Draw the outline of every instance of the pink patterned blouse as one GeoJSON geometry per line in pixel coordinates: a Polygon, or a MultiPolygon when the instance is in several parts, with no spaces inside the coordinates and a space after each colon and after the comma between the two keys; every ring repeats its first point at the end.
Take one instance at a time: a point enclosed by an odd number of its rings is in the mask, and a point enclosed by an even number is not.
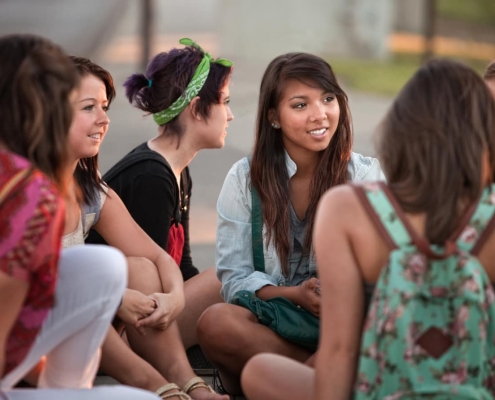
{"type": "MultiPolygon", "coordinates": [[[[24,359],[33,343],[39,330],[53,305],[61,238],[63,232],[64,210],[62,201],[53,183],[38,170],[33,170],[16,185],[0,206],[0,272],[9,276],[29,283],[28,292],[6,344],[5,375],[13,369],[24,359]]],[[[22,169],[32,167],[28,160],[6,150],[0,150],[0,190],[15,173],[22,169]]]]}

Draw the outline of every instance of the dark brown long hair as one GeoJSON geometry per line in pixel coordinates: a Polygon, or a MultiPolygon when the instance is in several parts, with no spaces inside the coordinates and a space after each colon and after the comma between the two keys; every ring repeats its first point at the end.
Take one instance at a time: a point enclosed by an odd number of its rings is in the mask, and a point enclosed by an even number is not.
{"type": "Polygon", "coordinates": [[[251,184],[259,194],[262,204],[263,220],[267,228],[267,241],[274,240],[274,245],[281,263],[282,271],[287,275],[287,262],[291,247],[289,242],[290,222],[290,211],[289,178],[285,161],[285,153],[282,134],[271,126],[270,113],[277,109],[287,81],[294,79],[309,85],[335,94],[340,108],[338,127],[328,147],[319,153],[319,159],[310,186],[310,201],[307,212],[308,222],[303,252],[309,254],[312,244],[312,233],[317,203],[324,192],[331,187],[348,181],[347,165],[350,159],[353,139],[347,96],[338,84],[330,65],[320,57],[305,53],[289,53],[276,58],[268,65],[261,83],[256,126],[256,135],[251,164],[251,184]]]}
{"type": "Polygon", "coordinates": [[[411,213],[426,213],[426,236],[432,243],[443,244],[458,225],[460,216],[465,210],[466,205],[473,202],[480,196],[484,184],[482,176],[484,155],[488,155],[492,177],[495,166],[495,106],[494,101],[486,85],[477,73],[463,64],[448,60],[432,60],[419,69],[402,90],[391,107],[379,131],[378,153],[389,185],[404,210],[411,213]]]}
{"type": "Polygon", "coordinates": [[[488,65],[484,74],[484,79],[486,80],[495,79],[495,60],[488,65]]]}
{"type": "Polygon", "coordinates": [[[31,35],[11,35],[0,38],[0,141],[10,150],[26,158],[36,167],[57,183],[64,193],[67,182],[67,161],[68,155],[67,143],[68,133],[72,118],[72,106],[69,96],[78,83],[77,74],[67,55],[58,46],[43,38],[31,35]]]}
{"type": "MultiPolygon", "coordinates": [[[[80,159],[75,170],[74,175],[76,181],[79,189],[81,190],[83,203],[90,204],[98,201],[98,193],[105,184],[99,175],[98,158],[98,153],[94,156],[80,159]]],[[[71,56],[71,59],[81,78],[92,75],[99,79],[104,83],[109,107],[116,95],[113,79],[109,72],[86,58],[71,56]]]]}

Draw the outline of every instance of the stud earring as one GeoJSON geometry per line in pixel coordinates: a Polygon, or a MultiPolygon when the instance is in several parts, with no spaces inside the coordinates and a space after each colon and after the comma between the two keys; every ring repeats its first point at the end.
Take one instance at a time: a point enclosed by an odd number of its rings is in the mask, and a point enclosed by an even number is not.
{"type": "Polygon", "coordinates": [[[272,123],[272,127],[275,129],[279,129],[281,127],[276,123],[272,123]]]}

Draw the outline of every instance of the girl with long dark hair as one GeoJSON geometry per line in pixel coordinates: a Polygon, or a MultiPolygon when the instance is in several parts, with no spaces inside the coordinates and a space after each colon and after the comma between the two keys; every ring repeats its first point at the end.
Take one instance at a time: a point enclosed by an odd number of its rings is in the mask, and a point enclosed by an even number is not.
{"type": "Polygon", "coordinates": [[[316,358],[316,369],[273,354],[258,355],[249,362],[243,373],[243,387],[249,399],[265,400],[310,398],[315,399],[360,399],[422,397],[452,398],[458,396],[492,398],[495,392],[493,363],[495,351],[492,338],[495,330],[495,311],[493,285],[495,278],[494,190],[493,181],[495,166],[495,103],[482,79],[469,67],[450,60],[432,60],[419,69],[397,96],[378,131],[377,152],[388,180],[386,184],[374,182],[333,188],[323,196],[319,204],[313,237],[321,282],[321,339],[316,358]],[[441,304],[445,307],[431,314],[432,307],[441,304]]]}
{"type": "MultiPolygon", "coordinates": [[[[262,300],[284,297],[317,317],[321,313],[316,264],[311,233],[315,222],[315,213],[318,200],[327,189],[350,181],[375,180],[382,177],[378,161],[352,152],[352,128],[347,96],[338,84],[330,65],[319,57],[304,53],[290,53],[275,58],[266,69],[261,83],[256,128],[256,140],[251,158],[246,157],[235,164],[226,177],[217,205],[219,217],[218,222],[216,254],[217,275],[222,283],[222,295],[226,303],[232,302],[239,291],[249,291],[262,300]],[[254,218],[251,194],[253,190],[258,194],[261,204],[261,215],[263,226],[263,253],[265,272],[255,271],[253,256],[252,226],[254,218]]],[[[304,362],[313,354],[309,350],[284,339],[273,331],[260,323],[253,312],[232,304],[217,304],[205,311],[198,324],[200,343],[207,356],[218,367],[224,388],[231,394],[239,393],[239,377],[243,366],[251,356],[262,351],[271,351],[304,362]]]]}

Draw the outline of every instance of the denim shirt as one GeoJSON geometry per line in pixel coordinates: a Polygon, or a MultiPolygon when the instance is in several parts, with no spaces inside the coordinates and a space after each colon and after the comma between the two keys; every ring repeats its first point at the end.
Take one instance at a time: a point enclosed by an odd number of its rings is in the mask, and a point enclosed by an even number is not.
{"type": "MultiPolygon", "coordinates": [[[[255,271],[253,263],[251,229],[251,198],[249,173],[250,169],[249,160],[245,157],[233,165],[226,177],[217,202],[218,217],[216,247],[216,269],[217,275],[222,284],[221,295],[226,302],[230,302],[237,291],[244,290],[254,292],[267,285],[280,286],[289,286],[290,282],[283,275],[279,259],[274,247],[273,239],[268,243],[264,243],[265,272],[255,271]]],[[[350,181],[377,180],[385,180],[379,164],[378,160],[355,153],[352,153],[348,168],[350,181]]],[[[308,276],[316,276],[316,263],[313,250],[311,250],[308,266],[308,276]]],[[[295,174],[297,169],[296,165],[286,152],[285,157],[289,178],[295,174]]],[[[263,226],[263,237],[266,238],[266,226],[263,226]]]]}

